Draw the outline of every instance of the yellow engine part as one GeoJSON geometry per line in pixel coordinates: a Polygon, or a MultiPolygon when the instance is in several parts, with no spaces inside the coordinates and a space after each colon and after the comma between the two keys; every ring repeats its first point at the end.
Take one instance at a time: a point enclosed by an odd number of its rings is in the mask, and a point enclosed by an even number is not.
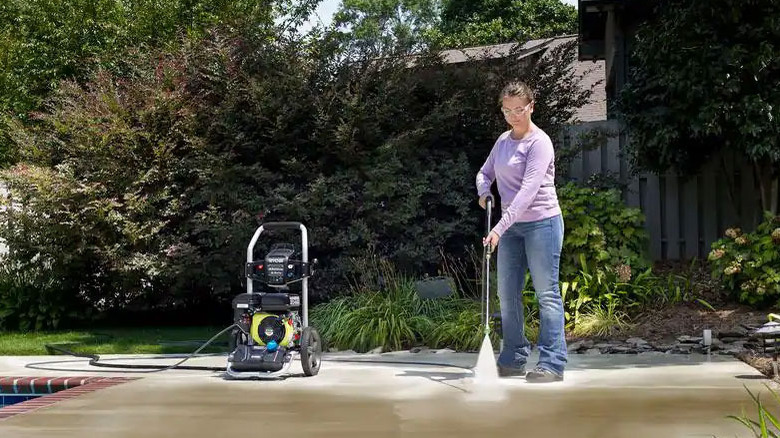
{"type": "Polygon", "coordinates": [[[275,340],[279,346],[288,346],[294,335],[294,330],[291,319],[282,316],[265,313],[255,313],[252,317],[252,323],[250,333],[254,341],[260,345],[267,345],[264,339],[274,338],[275,331],[274,328],[283,328],[283,334],[279,336],[278,332],[275,340]],[[263,333],[260,333],[261,327],[263,323],[263,333]]]}

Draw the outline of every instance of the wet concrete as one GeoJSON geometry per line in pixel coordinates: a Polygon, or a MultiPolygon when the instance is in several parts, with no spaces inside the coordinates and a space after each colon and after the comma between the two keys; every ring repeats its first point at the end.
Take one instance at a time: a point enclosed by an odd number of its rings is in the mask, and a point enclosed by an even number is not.
{"type": "MultiPolygon", "coordinates": [[[[565,382],[533,386],[520,378],[502,380],[499,386],[488,388],[478,384],[469,370],[415,365],[378,365],[325,362],[320,376],[272,381],[224,381],[218,372],[174,371],[141,375],[142,379],[72,399],[41,410],[0,421],[0,437],[56,438],[93,436],[104,437],[204,437],[238,435],[260,435],[337,437],[426,437],[507,436],[552,437],[642,437],[747,436],[745,428],[725,416],[740,413],[742,408],[754,412],[744,385],[756,390],[764,389],[762,377],[750,367],[736,360],[695,356],[574,356],[565,382]]],[[[468,365],[475,363],[476,355],[438,354],[423,355],[399,354],[380,357],[403,361],[431,361],[468,365]]],[[[52,375],[56,372],[24,368],[25,374],[18,367],[20,363],[53,359],[49,358],[0,358],[0,375],[52,375]]],[[[89,369],[84,361],[59,364],[72,369],[89,369]]],[[[223,358],[203,358],[197,363],[217,365],[223,358]]],[[[92,371],[109,376],[103,369],[92,371]]]]}

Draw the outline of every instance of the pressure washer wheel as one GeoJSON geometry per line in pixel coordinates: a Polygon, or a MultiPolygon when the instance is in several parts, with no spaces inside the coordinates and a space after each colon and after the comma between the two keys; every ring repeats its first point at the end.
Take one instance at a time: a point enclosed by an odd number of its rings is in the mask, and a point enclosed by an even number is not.
{"type": "Polygon", "coordinates": [[[305,376],[314,376],[318,374],[321,365],[322,347],[320,335],[314,327],[305,327],[302,331],[300,345],[300,353],[302,366],[305,376]]]}

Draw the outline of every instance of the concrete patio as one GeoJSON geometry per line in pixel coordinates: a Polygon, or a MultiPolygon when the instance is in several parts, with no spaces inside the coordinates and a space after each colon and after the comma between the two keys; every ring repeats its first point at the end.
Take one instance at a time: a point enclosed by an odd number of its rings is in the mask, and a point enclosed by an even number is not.
{"type": "MultiPolygon", "coordinates": [[[[374,355],[328,354],[318,377],[293,377],[276,381],[225,381],[219,372],[176,370],[148,373],[136,373],[88,366],[87,360],[63,356],[27,357],[0,357],[0,376],[132,376],[140,379],[96,391],[27,413],[0,420],[0,437],[50,438],[95,436],[102,437],[206,437],[244,434],[296,436],[373,436],[447,436],[612,437],[660,437],[747,436],[745,428],[725,416],[741,413],[743,406],[751,416],[755,411],[744,387],[766,393],[767,380],[749,365],[725,356],[651,354],[629,355],[572,355],[565,382],[539,385],[527,384],[523,378],[502,379],[496,386],[481,385],[469,369],[413,364],[408,362],[444,363],[468,367],[476,364],[476,355],[437,351],[416,353],[403,352],[374,355]],[[344,363],[336,360],[384,360],[406,362],[402,364],[344,363]]],[[[104,356],[107,362],[173,364],[177,359],[153,357],[137,360],[127,356],[104,356]]],[[[186,365],[224,366],[225,357],[213,356],[189,360],[186,365]]],[[[297,375],[302,371],[297,362],[290,372],[297,375]]]]}

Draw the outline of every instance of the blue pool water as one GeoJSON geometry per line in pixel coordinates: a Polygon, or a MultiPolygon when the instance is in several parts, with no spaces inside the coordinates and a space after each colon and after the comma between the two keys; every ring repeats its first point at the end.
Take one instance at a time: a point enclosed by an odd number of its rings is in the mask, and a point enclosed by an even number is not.
{"type": "Polygon", "coordinates": [[[22,402],[28,400],[36,398],[42,395],[18,394],[4,394],[0,393],[0,408],[22,402]]]}

